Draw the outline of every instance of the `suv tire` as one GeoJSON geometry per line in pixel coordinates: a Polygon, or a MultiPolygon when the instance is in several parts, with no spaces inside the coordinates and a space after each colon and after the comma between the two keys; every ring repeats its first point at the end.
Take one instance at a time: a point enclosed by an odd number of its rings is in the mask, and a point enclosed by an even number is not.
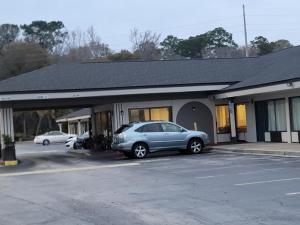
{"type": "Polygon", "coordinates": [[[199,138],[194,138],[189,141],[187,149],[188,153],[193,154],[197,154],[202,153],[204,145],[202,140],[199,138]]]}
{"type": "Polygon", "coordinates": [[[144,143],[137,143],[133,146],[132,150],[132,154],[134,158],[138,159],[142,159],[146,157],[148,153],[148,146],[144,143]]]}

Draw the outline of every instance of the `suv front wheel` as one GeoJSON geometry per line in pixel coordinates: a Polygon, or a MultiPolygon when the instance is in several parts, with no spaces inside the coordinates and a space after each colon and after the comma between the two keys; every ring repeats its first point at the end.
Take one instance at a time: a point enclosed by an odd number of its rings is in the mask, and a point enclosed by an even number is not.
{"type": "Polygon", "coordinates": [[[189,153],[194,154],[198,154],[202,152],[203,150],[204,145],[203,144],[202,140],[198,138],[193,138],[195,139],[191,139],[189,142],[188,147],[187,149],[189,153]]]}
{"type": "Polygon", "coordinates": [[[148,146],[146,144],[142,143],[138,143],[134,145],[132,149],[132,156],[133,154],[134,158],[141,159],[145,158],[147,156],[148,152],[148,146]]]}

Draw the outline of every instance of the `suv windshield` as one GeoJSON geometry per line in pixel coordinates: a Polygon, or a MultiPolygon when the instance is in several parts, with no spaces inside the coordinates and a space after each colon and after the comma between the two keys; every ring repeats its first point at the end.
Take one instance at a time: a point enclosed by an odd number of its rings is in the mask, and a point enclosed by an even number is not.
{"type": "Polygon", "coordinates": [[[132,125],[126,124],[127,125],[122,125],[116,132],[115,130],[115,134],[119,134],[127,130],[132,127],[132,125]]]}

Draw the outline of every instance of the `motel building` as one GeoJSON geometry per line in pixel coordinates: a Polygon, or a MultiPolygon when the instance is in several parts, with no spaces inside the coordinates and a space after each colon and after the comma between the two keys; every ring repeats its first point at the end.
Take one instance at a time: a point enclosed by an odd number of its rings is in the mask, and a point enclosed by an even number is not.
{"type": "Polygon", "coordinates": [[[300,47],[293,47],[261,57],[217,59],[198,59],[114,62],[63,64],[52,65],[38,70],[20,75],[0,82],[0,133],[14,136],[13,113],[16,111],[65,108],[90,108],[90,128],[94,135],[101,134],[112,137],[114,131],[123,124],[136,121],[159,120],[172,121],[192,130],[201,130],[208,133],[213,144],[238,141],[253,142],[276,142],[299,143],[300,119],[300,47]]]}

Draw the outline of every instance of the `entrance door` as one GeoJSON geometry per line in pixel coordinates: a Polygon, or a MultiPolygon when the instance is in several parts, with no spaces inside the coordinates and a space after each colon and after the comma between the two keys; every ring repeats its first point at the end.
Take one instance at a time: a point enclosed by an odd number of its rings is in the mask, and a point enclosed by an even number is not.
{"type": "Polygon", "coordinates": [[[268,106],[266,101],[260,101],[255,103],[256,124],[257,140],[257,141],[262,142],[266,141],[265,140],[265,132],[268,131],[268,106]]]}
{"type": "Polygon", "coordinates": [[[177,115],[176,122],[187,129],[192,130],[198,130],[206,132],[209,136],[210,139],[213,144],[214,142],[214,130],[213,126],[214,126],[212,113],[211,112],[207,106],[199,102],[192,102],[185,104],[179,111],[177,115]]]}

